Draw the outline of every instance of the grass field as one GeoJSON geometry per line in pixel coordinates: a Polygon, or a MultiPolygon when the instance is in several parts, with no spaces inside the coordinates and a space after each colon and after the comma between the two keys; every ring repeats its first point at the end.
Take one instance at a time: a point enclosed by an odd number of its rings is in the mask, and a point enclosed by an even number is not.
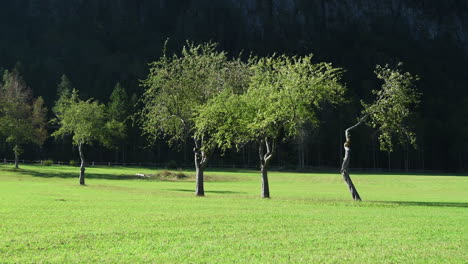
{"type": "Polygon", "coordinates": [[[67,167],[22,166],[17,172],[10,166],[0,165],[0,263],[268,263],[468,263],[468,176],[383,175],[353,174],[352,176],[364,202],[353,202],[340,174],[319,174],[272,172],[270,178],[272,199],[260,199],[260,177],[256,171],[207,171],[206,197],[193,197],[194,182],[190,180],[178,181],[153,181],[134,179],[134,173],[150,173],[155,171],[147,168],[88,168],[87,186],[79,186],[77,176],[79,168],[67,167]]]}

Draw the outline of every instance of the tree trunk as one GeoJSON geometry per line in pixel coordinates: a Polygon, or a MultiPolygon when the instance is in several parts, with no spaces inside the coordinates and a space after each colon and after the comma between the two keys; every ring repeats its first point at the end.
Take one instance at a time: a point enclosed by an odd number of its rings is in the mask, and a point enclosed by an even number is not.
{"type": "Polygon", "coordinates": [[[202,166],[199,164],[197,164],[196,167],[196,186],[195,195],[198,196],[204,196],[204,169],[200,167],[202,166]]]}
{"type": "Polygon", "coordinates": [[[297,137],[298,153],[298,168],[300,169],[304,169],[305,165],[305,133],[306,133],[304,128],[301,128],[297,137]]]}
{"type": "Polygon", "coordinates": [[[79,153],[81,161],[80,169],[80,173],[79,180],[80,185],[85,185],[85,162],[83,153],[82,149],[82,145],[81,142],[78,146],[79,153]]]}
{"type": "Polygon", "coordinates": [[[14,148],[15,162],[15,168],[18,169],[19,169],[19,147],[17,144],[14,148]]]}
{"type": "Polygon", "coordinates": [[[268,176],[267,168],[265,165],[261,167],[262,185],[262,190],[261,197],[264,198],[270,198],[270,193],[269,189],[268,176]]]}
{"type": "Polygon", "coordinates": [[[352,197],[354,201],[361,201],[361,199],[359,194],[353,183],[349,174],[350,150],[351,151],[349,147],[348,141],[344,144],[345,154],[345,158],[344,156],[341,172],[344,180],[348,186],[349,189],[351,193],[352,197]]]}
{"type": "Polygon", "coordinates": [[[271,159],[273,155],[275,145],[273,140],[273,145],[274,146],[270,147],[270,143],[268,138],[263,139],[265,140],[260,140],[259,143],[259,151],[260,165],[262,182],[261,197],[264,198],[270,198],[270,194],[268,178],[268,166],[271,159]],[[264,143],[266,148],[266,152],[265,154],[264,143]]]}
{"type": "Polygon", "coordinates": [[[349,167],[351,151],[351,140],[350,131],[358,126],[363,123],[368,116],[369,115],[365,115],[365,116],[361,118],[359,122],[345,130],[345,135],[346,141],[344,144],[345,155],[343,161],[341,169],[341,173],[345,182],[346,182],[351,193],[352,197],[354,201],[361,201],[361,200],[360,196],[351,179],[349,172],[349,167]]]}
{"type": "Polygon", "coordinates": [[[196,171],[196,184],[195,195],[198,196],[203,196],[205,195],[204,190],[204,170],[206,167],[208,160],[208,154],[207,152],[202,150],[201,146],[202,146],[203,139],[199,140],[194,138],[195,143],[194,154],[194,160],[196,171]]]}

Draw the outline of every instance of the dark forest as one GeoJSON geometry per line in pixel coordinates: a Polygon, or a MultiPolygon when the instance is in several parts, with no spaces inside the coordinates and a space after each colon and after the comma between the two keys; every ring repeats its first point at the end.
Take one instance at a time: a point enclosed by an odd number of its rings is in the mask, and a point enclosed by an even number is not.
{"type": "MultiPolygon", "coordinates": [[[[280,143],[272,166],[283,169],[339,168],[344,138],[343,130],[355,123],[360,111],[360,100],[368,101],[371,90],[381,85],[373,73],[376,64],[404,62],[404,69],[420,77],[417,87],[422,93],[421,102],[415,113],[411,124],[417,136],[417,149],[399,145],[392,154],[380,151],[375,131],[369,128],[359,128],[361,132],[355,136],[354,159],[350,167],[356,168],[406,170],[468,171],[468,3],[464,1],[410,0],[377,1],[365,0],[334,1],[320,0],[221,0],[217,1],[163,0],[140,0],[136,1],[112,0],[17,0],[3,2],[0,11],[0,70],[10,70],[16,67],[36,96],[43,96],[48,109],[54,105],[61,76],[65,73],[84,98],[95,98],[106,104],[116,84],[120,83],[129,95],[129,102],[135,110],[143,89],[139,83],[148,75],[148,64],[160,57],[164,42],[168,40],[168,52],[177,52],[187,40],[197,43],[210,41],[219,43],[219,49],[227,51],[232,56],[252,54],[262,56],[275,53],[305,55],[313,52],[315,61],[324,61],[345,69],[344,81],[347,88],[347,102],[338,106],[324,108],[320,115],[321,128],[315,129],[306,126],[300,136],[280,143]]],[[[130,127],[125,144],[118,152],[96,144],[86,149],[90,161],[124,163],[150,163],[162,165],[192,166],[191,144],[169,146],[162,139],[152,144],[145,139],[138,128],[130,127]]],[[[28,145],[22,157],[26,160],[50,160],[68,162],[77,159],[77,149],[71,148],[70,139],[57,140],[49,137],[43,147],[28,145]]],[[[222,155],[213,155],[210,166],[239,166],[255,167],[258,163],[255,146],[246,146],[238,152],[231,150],[222,155]]],[[[3,138],[0,143],[0,158],[12,159],[12,153],[3,138]]],[[[51,134],[56,128],[51,124],[48,129],[51,134]]]]}

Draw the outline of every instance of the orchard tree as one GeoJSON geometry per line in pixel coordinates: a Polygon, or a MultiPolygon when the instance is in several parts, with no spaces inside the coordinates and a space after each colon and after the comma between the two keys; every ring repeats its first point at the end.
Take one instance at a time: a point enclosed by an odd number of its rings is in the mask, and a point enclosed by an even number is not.
{"type": "Polygon", "coordinates": [[[250,63],[251,76],[248,81],[248,87],[246,91],[240,94],[224,92],[211,100],[198,117],[197,132],[210,134],[218,147],[225,149],[235,146],[239,148],[249,142],[255,142],[258,146],[262,184],[261,193],[262,198],[270,198],[270,193],[268,179],[268,169],[278,141],[296,135],[305,122],[309,121],[313,124],[318,125],[317,112],[324,103],[336,103],[340,102],[345,89],[339,82],[343,71],[327,63],[312,63],[312,55],[301,57],[273,56],[259,59],[250,63]]]}
{"type": "Polygon", "coordinates": [[[378,129],[380,148],[383,151],[392,152],[394,143],[403,143],[408,142],[415,146],[416,139],[414,134],[408,127],[406,123],[411,113],[412,107],[419,102],[420,95],[415,88],[415,83],[419,78],[401,70],[401,62],[394,69],[387,65],[383,66],[377,66],[375,72],[377,78],[383,81],[383,83],[380,90],[373,90],[372,92],[376,97],[372,103],[368,104],[361,102],[363,109],[362,114],[357,123],[345,130],[345,135],[346,141],[344,144],[345,154],[341,169],[341,173],[351,193],[352,197],[355,201],[361,201],[360,196],[350,177],[349,171],[349,167],[351,151],[351,131],[363,124],[367,124],[373,128],[378,129]]]}
{"type": "Polygon", "coordinates": [[[56,118],[54,121],[59,125],[59,129],[52,134],[55,137],[62,137],[66,135],[72,135],[72,144],[78,147],[79,155],[81,160],[79,182],[81,185],[85,185],[85,160],[83,147],[86,145],[90,145],[95,142],[99,142],[107,146],[110,142],[109,137],[110,133],[117,133],[123,129],[114,123],[109,121],[105,105],[91,99],[85,101],[80,99],[78,96],[78,91],[74,89],[68,98],[65,93],[64,97],[60,99],[61,105],[56,105],[55,110],[56,118]]]}
{"type": "Polygon", "coordinates": [[[15,168],[19,168],[19,156],[23,153],[22,145],[32,143],[42,146],[47,137],[46,124],[46,120],[47,110],[44,105],[44,101],[41,96],[36,99],[32,98],[32,94],[31,90],[26,84],[17,71],[16,69],[11,72],[5,71],[3,75],[3,81],[0,85],[0,133],[12,147],[15,157],[15,168]]]}
{"type": "Polygon", "coordinates": [[[216,50],[216,44],[206,43],[199,45],[188,43],[183,47],[181,55],[166,56],[165,51],[163,57],[159,60],[150,64],[150,71],[147,79],[142,84],[146,89],[141,100],[143,108],[139,113],[141,128],[150,139],[161,137],[165,138],[170,145],[183,142],[189,139],[194,141],[194,160],[196,171],[196,182],[195,195],[204,197],[204,171],[207,165],[210,154],[214,151],[214,146],[204,134],[195,134],[195,118],[200,110],[207,106],[208,101],[222,91],[231,81],[236,79],[235,75],[231,73],[230,63],[225,53],[216,50]]]}

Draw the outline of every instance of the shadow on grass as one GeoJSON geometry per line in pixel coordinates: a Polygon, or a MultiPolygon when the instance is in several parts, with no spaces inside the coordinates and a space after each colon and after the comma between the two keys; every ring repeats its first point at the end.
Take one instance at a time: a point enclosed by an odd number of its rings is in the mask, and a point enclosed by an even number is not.
{"type": "MultiPolygon", "coordinates": [[[[245,194],[246,192],[227,191],[205,191],[205,193],[225,194],[245,194]]],[[[164,189],[168,191],[185,192],[195,192],[195,190],[191,189],[164,189]]]]}
{"type": "Polygon", "coordinates": [[[458,202],[426,202],[406,201],[377,201],[375,202],[387,204],[391,204],[403,206],[418,206],[437,207],[453,207],[468,208],[468,203],[458,202]]]}
{"type": "MultiPolygon", "coordinates": [[[[54,171],[41,172],[33,170],[23,169],[6,169],[9,171],[34,177],[49,178],[55,178],[53,177],[62,178],[76,178],[78,181],[79,175],[79,168],[74,172],[52,172],[54,171]]],[[[105,174],[101,174],[85,173],[85,179],[98,179],[121,180],[142,179],[141,177],[133,175],[125,175],[105,174]]]]}

